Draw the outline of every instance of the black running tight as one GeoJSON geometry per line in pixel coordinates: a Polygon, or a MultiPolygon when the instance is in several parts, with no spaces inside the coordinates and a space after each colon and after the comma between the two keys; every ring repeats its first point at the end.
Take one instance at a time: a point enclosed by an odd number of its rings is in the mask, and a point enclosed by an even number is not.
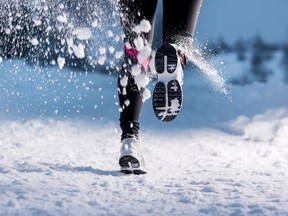
{"type": "MultiPolygon", "coordinates": [[[[202,0],[163,0],[163,43],[172,43],[176,44],[179,40],[189,46],[192,44],[192,38],[197,21],[198,15],[202,0]]],[[[142,95],[143,89],[138,89],[134,82],[133,77],[129,74],[131,63],[133,64],[133,59],[131,60],[126,54],[124,64],[119,76],[118,90],[119,94],[120,106],[123,110],[120,114],[120,126],[122,130],[122,139],[128,136],[138,136],[139,124],[139,117],[142,105],[142,95]],[[120,81],[124,76],[128,76],[128,84],[124,88],[120,85],[120,81]]],[[[156,13],[157,0],[119,0],[119,7],[124,35],[124,42],[129,42],[133,47],[133,42],[137,35],[132,30],[132,28],[140,23],[140,21],[144,19],[149,20],[152,28],[149,32],[142,35],[150,45],[152,44],[154,29],[155,11],[156,13]]]]}

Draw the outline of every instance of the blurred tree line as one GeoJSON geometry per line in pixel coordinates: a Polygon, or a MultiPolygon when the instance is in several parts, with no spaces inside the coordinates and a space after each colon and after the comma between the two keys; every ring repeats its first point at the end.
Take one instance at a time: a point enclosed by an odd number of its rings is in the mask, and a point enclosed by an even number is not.
{"type": "Polygon", "coordinates": [[[220,38],[216,41],[209,42],[206,44],[209,56],[213,56],[223,54],[235,53],[239,62],[250,62],[250,69],[248,74],[240,79],[231,81],[235,84],[239,84],[243,85],[257,81],[260,82],[267,82],[269,78],[274,72],[268,67],[269,62],[275,57],[275,54],[281,52],[282,54],[282,66],[284,69],[284,81],[288,84],[288,42],[283,44],[279,43],[269,43],[264,41],[260,35],[258,35],[253,38],[245,40],[241,38],[231,45],[225,42],[224,38],[220,38]]]}

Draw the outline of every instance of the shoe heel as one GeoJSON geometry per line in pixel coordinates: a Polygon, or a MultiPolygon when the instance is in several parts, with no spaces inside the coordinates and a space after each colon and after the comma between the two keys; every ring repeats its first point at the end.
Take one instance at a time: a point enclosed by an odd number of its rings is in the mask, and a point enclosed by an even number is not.
{"type": "Polygon", "coordinates": [[[120,158],[119,163],[119,164],[121,168],[121,172],[125,174],[133,174],[137,175],[144,174],[147,172],[142,169],[141,168],[140,163],[137,159],[132,156],[124,156],[120,158]]]}

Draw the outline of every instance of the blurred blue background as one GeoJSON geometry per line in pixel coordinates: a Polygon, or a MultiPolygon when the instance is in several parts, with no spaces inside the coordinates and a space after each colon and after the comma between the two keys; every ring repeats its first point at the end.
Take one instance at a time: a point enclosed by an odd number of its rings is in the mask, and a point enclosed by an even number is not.
{"type": "Polygon", "coordinates": [[[259,34],[266,42],[283,42],[288,40],[288,0],[243,0],[239,1],[235,0],[204,0],[201,9],[197,30],[197,38],[201,39],[210,38],[216,39],[222,36],[229,43],[233,43],[240,38],[251,38],[259,34]]]}

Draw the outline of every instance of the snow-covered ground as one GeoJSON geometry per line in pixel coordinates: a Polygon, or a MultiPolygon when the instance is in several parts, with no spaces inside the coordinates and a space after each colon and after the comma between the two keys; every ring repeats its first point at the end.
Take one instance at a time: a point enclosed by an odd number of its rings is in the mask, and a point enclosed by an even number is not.
{"type": "MultiPolygon", "coordinates": [[[[184,90],[185,94],[183,109],[175,121],[167,124],[159,122],[153,114],[150,99],[145,103],[141,117],[142,127],[140,137],[149,173],[140,176],[126,175],[119,172],[118,161],[120,133],[118,123],[118,109],[116,91],[116,77],[99,74],[91,74],[71,73],[67,67],[60,71],[56,67],[34,68],[19,60],[3,60],[0,64],[1,111],[0,136],[0,215],[288,215],[288,95],[288,86],[282,83],[282,70],[279,65],[281,58],[276,56],[269,64],[274,71],[273,77],[265,84],[255,83],[244,86],[233,86],[230,97],[216,93],[207,78],[189,68],[185,74],[184,90]]],[[[226,77],[240,76],[249,67],[236,61],[236,56],[229,54],[221,57],[225,64],[226,77]]]]}

